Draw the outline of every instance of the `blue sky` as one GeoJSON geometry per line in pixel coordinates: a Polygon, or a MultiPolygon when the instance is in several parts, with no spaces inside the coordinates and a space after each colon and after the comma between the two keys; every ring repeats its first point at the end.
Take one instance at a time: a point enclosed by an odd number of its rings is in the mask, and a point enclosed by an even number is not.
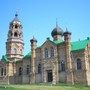
{"type": "Polygon", "coordinates": [[[28,53],[30,50],[30,40],[34,34],[35,37],[38,41],[38,46],[42,44],[46,39],[48,37],[50,37],[52,40],[51,33],[51,32],[55,26],[56,21],[56,17],[58,20],[58,24],[65,32],[65,27],[67,27],[70,32],[71,30],[72,34],[72,41],[75,41],[79,39],[84,39],[88,37],[90,37],[90,0],[0,0],[0,59],[6,52],[6,47],[5,43],[7,39],[7,35],[9,28],[9,22],[13,19],[16,12],[18,12],[19,17],[23,25],[24,40],[25,46],[24,50],[24,54],[28,53]]]}

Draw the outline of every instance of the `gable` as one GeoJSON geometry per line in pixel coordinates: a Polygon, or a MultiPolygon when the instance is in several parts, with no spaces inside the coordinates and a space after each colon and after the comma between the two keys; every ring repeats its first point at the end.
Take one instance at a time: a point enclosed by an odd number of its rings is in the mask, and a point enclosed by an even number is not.
{"type": "Polygon", "coordinates": [[[62,39],[53,41],[51,40],[49,39],[51,38],[47,38],[47,40],[40,46],[41,48],[45,45],[48,44],[54,46],[56,46],[62,43],[64,41],[62,39]]]}
{"type": "Polygon", "coordinates": [[[48,37],[47,39],[40,47],[40,48],[50,45],[54,46],[52,45],[56,46],[56,44],[52,42],[48,37]]]}

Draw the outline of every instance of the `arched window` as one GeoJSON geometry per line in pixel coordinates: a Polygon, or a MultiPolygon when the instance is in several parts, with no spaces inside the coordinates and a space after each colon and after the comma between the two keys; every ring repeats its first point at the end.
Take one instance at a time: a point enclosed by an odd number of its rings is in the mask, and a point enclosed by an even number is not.
{"type": "Polygon", "coordinates": [[[8,36],[11,37],[13,35],[12,31],[9,31],[9,32],[8,36]]]}
{"type": "Polygon", "coordinates": [[[38,67],[38,72],[40,75],[42,70],[41,69],[41,64],[39,64],[38,67]]]}
{"type": "Polygon", "coordinates": [[[61,71],[65,71],[65,61],[62,60],[61,63],[61,71]]]}
{"type": "Polygon", "coordinates": [[[14,34],[14,37],[18,37],[18,35],[16,31],[14,34]]]}
{"type": "Polygon", "coordinates": [[[22,49],[20,49],[21,55],[23,53],[22,49]]]}
{"type": "Polygon", "coordinates": [[[3,76],[4,70],[5,69],[1,68],[1,76],[3,76]]]}
{"type": "Polygon", "coordinates": [[[82,64],[81,59],[77,59],[77,70],[83,69],[82,68],[82,64]]]}
{"type": "Polygon", "coordinates": [[[4,69],[4,75],[6,75],[6,66],[4,69]]]}
{"type": "Polygon", "coordinates": [[[51,55],[49,56],[54,57],[54,48],[52,46],[50,49],[50,53],[51,55]]]}
{"type": "Polygon", "coordinates": [[[20,38],[22,37],[22,32],[19,34],[20,38]]]}
{"type": "Polygon", "coordinates": [[[49,49],[45,48],[45,58],[46,58],[50,57],[48,55],[48,50],[49,49]]]}
{"type": "Polygon", "coordinates": [[[19,28],[18,27],[17,23],[15,26],[15,29],[19,28]]]}
{"type": "Polygon", "coordinates": [[[22,68],[20,66],[19,71],[19,75],[22,75],[22,68]]]}
{"type": "Polygon", "coordinates": [[[30,70],[29,65],[27,65],[26,75],[27,74],[29,74],[30,70]]]}
{"type": "Polygon", "coordinates": [[[17,50],[18,49],[14,48],[14,54],[17,54],[17,50]]]}
{"type": "Polygon", "coordinates": [[[10,35],[13,36],[13,33],[11,31],[10,35]]]}

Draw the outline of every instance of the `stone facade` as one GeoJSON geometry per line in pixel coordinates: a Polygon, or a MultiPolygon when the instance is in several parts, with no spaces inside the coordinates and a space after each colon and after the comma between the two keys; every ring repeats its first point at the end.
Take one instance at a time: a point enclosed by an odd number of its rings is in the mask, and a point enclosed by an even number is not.
{"type": "Polygon", "coordinates": [[[30,40],[31,46],[30,54],[29,52],[27,55],[23,56],[24,43],[23,42],[23,36],[22,25],[18,18],[18,15],[16,14],[14,19],[10,24],[9,28],[8,37],[6,44],[6,55],[3,56],[0,62],[0,83],[14,84],[22,84],[41,83],[50,83],[55,84],[61,82],[73,84],[78,83],[88,85],[90,85],[90,38],[88,37],[87,39],[79,41],[73,42],[71,40],[71,33],[66,29],[65,33],[58,25],[56,22],[56,26],[51,33],[53,40],[50,40],[50,38],[47,38],[46,40],[41,46],[37,47],[37,41],[34,37],[30,40]]]}

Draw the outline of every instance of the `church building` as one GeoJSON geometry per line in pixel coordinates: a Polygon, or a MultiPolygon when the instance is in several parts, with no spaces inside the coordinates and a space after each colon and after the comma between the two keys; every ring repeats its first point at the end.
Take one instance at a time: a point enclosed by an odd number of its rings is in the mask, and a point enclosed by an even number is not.
{"type": "Polygon", "coordinates": [[[0,84],[25,84],[44,83],[50,83],[54,84],[61,83],[73,84],[73,85],[77,83],[87,85],[89,86],[90,84],[90,39],[88,36],[87,38],[83,40],[79,40],[74,42],[71,41],[71,35],[72,37],[71,31],[70,33],[67,29],[67,27],[65,31],[60,27],[59,27],[57,23],[56,24],[55,28],[51,31],[51,35],[53,39],[52,41],[50,38],[46,38],[46,41],[43,42],[41,46],[37,46],[37,38],[36,40],[34,36],[29,42],[31,46],[31,50],[28,51],[30,51],[27,55],[23,55],[24,50],[23,31],[23,27],[21,22],[18,17],[18,13],[17,15],[16,13],[14,19],[10,22],[7,36],[6,45],[6,54],[2,56],[1,60],[0,61],[0,84]]]}

